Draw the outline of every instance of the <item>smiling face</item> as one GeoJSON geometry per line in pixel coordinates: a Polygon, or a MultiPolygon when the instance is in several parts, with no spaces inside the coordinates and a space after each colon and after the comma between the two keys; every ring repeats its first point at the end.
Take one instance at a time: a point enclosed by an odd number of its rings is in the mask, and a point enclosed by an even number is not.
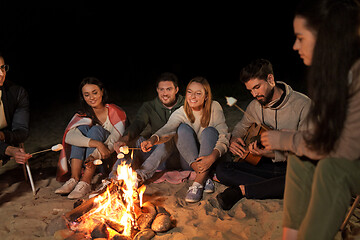
{"type": "Polygon", "coordinates": [[[294,31],[296,38],[293,48],[296,51],[298,51],[298,53],[303,60],[303,61],[306,66],[310,66],[311,65],[313,52],[316,40],[316,36],[314,32],[309,29],[306,24],[306,19],[302,17],[298,16],[297,15],[294,19],[293,23],[294,31]]]}
{"type": "Polygon", "coordinates": [[[103,91],[97,85],[93,84],[85,84],[82,89],[83,98],[90,107],[95,108],[103,105],[102,99],[103,95],[103,91]]]}
{"type": "Polygon", "coordinates": [[[174,83],[171,81],[160,81],[158,84],[157,90],[158,96],[163,105],[169,108],[170,108],[175,105],[176,101],[176,95],[178,92],[179,88],[177,87],[175,87],[174,83]]]}
{"type": "Polygon", "coordinates": [[[186,100],[188,104],[193,111],[199,111],[204,107],[204,103],[207,97],[206,94],[205,90],[202,84],[197,82],[193,82],[187,87],[186,96],[186,100]]]}

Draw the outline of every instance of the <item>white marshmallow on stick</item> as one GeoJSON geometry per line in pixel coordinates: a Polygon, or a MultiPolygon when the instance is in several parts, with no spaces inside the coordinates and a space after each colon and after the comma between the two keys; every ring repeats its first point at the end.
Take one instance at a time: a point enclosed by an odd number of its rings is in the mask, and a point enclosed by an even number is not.
{"type": "Polygon", "coordinates": [[[118,159],[121,159],[125,157],[126,156],[122,153],[119,153],[117,156],[118,159]]]}
{"type": "Polygon", "coordinates": [[[63,149],[63,145],[62,144],[59,144],[52,146],[52,148],[44,150],[43,150],[36,152],[30,154],[33,156],[36,154],[37,154],[49,151],[59,151],[63,149]]]}
{"type": "Polygon", "coordinates": [[[62,144],[59,144],[52,146],[51,150],[54,151],[59,151],[63,149],[63,145],[62,144]]]}
{"type": "Polygon", "coordinates": [[[120,150],[119,148],[120,152],[121,152],[125,154],[128,154],[129,152],[129,147],[127,146],[122,146],[121,148],[120,146],[120,150]]]}
{"type": "Polygon", "coordinates": [[[103,163],[101,159],[97,159],[93,161],[93,164],[96,165],[101,165],[103,163]]]}
{"type": "Polygon", "coordinates": [[[238,100],[232,97],[225,97],[227,101],[227,105],[229,105],[231,107],[236,104],[237,101],[238,100]]]}

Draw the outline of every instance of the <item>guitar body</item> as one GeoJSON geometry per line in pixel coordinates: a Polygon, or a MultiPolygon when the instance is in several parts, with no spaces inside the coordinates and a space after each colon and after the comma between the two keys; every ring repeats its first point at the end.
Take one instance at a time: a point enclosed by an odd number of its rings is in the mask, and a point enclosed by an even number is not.
{"type": "MultiPolygon", "coordinates": [[[[256,141],[257,140],[259,148],[260,147],[262,147],[260,140],[261,133],[268,130],[267,127],[265,127],[259,124],[255,123],[253,123],[248,130],[244,138],[244,140],[246,148],[248,148],[249,144],[256,141]]],[[[249,152],[248,152],[246,156],[243,158],[237,157],[234,159],[234,163],[235,162],[241,161],[239,160],[245,161],[255,166],[256,165],[257,165],[260,160],[263,157],[259,155],[255,155],[249,152]]]]}

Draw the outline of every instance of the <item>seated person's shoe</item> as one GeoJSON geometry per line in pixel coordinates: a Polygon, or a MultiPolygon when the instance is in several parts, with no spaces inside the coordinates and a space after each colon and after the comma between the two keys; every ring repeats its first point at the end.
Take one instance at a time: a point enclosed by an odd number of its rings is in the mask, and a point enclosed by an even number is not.
{"type": "Polygon", "coordinates": [[[70,178],[69,180],[64,183],[64,185],[57,189],[55,191],[56,194],[69,194],[75,187],[78,183],[79,182],[74,179],[75,178],[70,178]]]}
{"type": "Polygon", "coordinates": [[[68,196],[69,199],[75,199],[83,197],[91,191],[91,185],[83,181],[80,181],[76,186],[74,189],[68,196]]]}
{"type": "Polygon", "coordinates": [[[101,183],[97,188],[97,189],[90,193],[89,195],[89,199],[95,197],[100,194],[104,193],[106,191],[107,187],[107,186],[112,182],[106,179],[103,179],[101,183]]]}
{"type": "Polygon", "coordinates": [[[194,203],[200,201],[202,197],[203,193],[203,186],[201,184],[197,183],[196,183],[191,186],[190,187],[185,198],[185,201],[190,203],[194,203]]]}
{"type": "Polygon", "coordinates": [[[204,190],[205,193],[213,193],[215,190],[215,186],[213,181],[209,178],[205,183],[204,190]]]}
{"type": "Polygon", "coordinates": [[[220,207],[224,210],[230,210],[240,199],[244,197],[239,187],[230,187],[226,189],[221,193],[216,196],[216,198],[218,202],[220,207]]]}

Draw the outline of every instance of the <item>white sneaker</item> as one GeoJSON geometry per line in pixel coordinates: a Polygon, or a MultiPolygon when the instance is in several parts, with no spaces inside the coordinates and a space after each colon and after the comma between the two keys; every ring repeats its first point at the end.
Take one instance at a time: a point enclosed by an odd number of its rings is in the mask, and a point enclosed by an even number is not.
{"type": "Polygon", "coordinates": [[[77,199],[83,197],[91,191],[91,185],[83,181],[80,181],[76,186],[74,189],[68,196],[69,199],[77,199]]]}
{"type": "Polygon", "coordinates": [[[107,186],[112,182],[106,179],[103,179],[101,184],[97,187],[97,189],[93,191],[93,192],[89,194],[89,199],[95,197],[100,194],[101,194],[106,191],[107,186]]]}
{"type": "Polygon", "coordinates": [[[193,184],[193,185],[189,187],[187,194],[185,198],[185,201],[190,203],[194,203],[200,201],[202,197],[203,193],[203,186],[200,184],[193,184]]]}
{"type": "Polygon", "coordinates": [[[56,194],[67,194],[71,192],[75,187],[78,183],[79,182],[74,179],[75,178],[71,178],[67,181],[66,181],[64,185],[57,189],[55,191],[56,194]]]}

